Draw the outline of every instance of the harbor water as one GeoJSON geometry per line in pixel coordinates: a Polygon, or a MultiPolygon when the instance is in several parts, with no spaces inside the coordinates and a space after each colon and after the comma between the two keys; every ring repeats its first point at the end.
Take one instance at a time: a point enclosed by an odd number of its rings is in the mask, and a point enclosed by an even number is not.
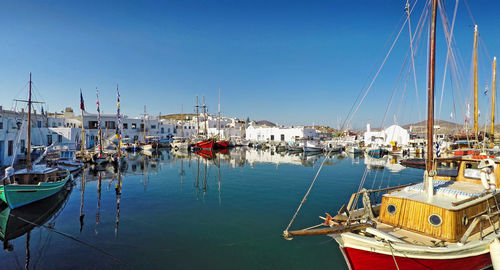
{"type": "MultiPolygon", "coordinates": [[[[267,150],[237,148],[225,153],[194,154],[164,151],[154,156],[130,155],[120,174],[112,168],[99,171],[88,168],[74,179],[73,186],[55,198],[32,206],[31,213],[23,213],[21,209],[1,212],[0,221],[5,239],[1,255],[1,269],[304,269],[348,269],[336,242],[328,236],[297,237],[290,241],[283,239],[282,234],[325,158],[325,154],[313,155],[277,153],[267,150]],[[30,223],[23,222],[23,216],[44,215],[43,217],[30,219],[30,223]]],[[[422,181],[422,170],[401,167],[395,157],[373,159],[339,153],[328,157],[309,196],[290,229],[300,229],[321,223],[325,212],[334,215],[342,205],[347,203],[352,193],[357,191],[366,169],[365,188],[377,188],[422,181]]]]}

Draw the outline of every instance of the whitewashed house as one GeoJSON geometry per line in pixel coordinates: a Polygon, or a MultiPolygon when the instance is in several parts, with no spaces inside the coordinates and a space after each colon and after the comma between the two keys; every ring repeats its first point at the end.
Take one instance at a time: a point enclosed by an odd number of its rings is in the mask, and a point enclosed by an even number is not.
{"type": "Polygon", "coordinates": [[[246,139],[251,141],[258,142],[292,142],[299,139],[317,139],[317,134],[315,129],[302,127],[278,127],[260,126],[250,125],[246,130],[246,139]]]}

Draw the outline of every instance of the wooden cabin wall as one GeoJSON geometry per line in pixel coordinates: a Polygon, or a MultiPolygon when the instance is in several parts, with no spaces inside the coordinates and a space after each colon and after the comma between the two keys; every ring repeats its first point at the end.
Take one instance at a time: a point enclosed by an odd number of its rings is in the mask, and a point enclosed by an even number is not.
{"type": "MultiPolygon", "coordinates": [[[[384,196],[382,200],[381,210],[379,218],[379,221],[397,227],[417,232],[442,240],[450,242],[458,242],[473,220],[473,217],[487,209],[487,202],[492,208],[495,204],[494,200],[484,201],[460,210],[450,210],[425,203],[408,199],[404,199],[396,197],[384,196]],[[439,226],[435,226],[429,223],[428,219],[431,214],[437,214],[441,217],[443,223],[439,226]],[[389,214],[386,210],[388,204],[394,204],[397,209],[394,215],[389,214]],[[465,214],[469,218],[468,223],[465,227],[462,221],[465,214]]],[[[486,228],[490,226],[489,222],[484,222],[482,228],[486,228]]],[[[479,226],[475,229],[474,233],[479,231],[479,226]]],[[[499,219],[497,218],[493,220],[495,222],[499,219]]],[[[496,212],[496,207],[492,209],[496,212]]]]}

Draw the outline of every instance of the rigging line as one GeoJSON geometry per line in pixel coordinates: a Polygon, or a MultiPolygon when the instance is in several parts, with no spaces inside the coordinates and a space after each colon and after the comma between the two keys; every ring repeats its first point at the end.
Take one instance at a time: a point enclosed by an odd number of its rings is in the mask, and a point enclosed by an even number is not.
{"type": "Polygon", "coordinates": [[[441,1],[438,1],[439,11],[440,9],[441,18],[443,22],[443,26],[445,34],[445,37],[447,37],[448,42],[446,59],[445,64],[443,77],[442,84],[441,94],[439,107],[438,120],[441,119],[442,105],[443,98],[444,94],[444,90],[448,65],[450,54],[451,46],[451,42],[453,35],[454,26],[459,2],[459,0],[456,0],[452,22],[450,31],[447,34],[447,30],[448,20],[444,8],[441,8],[441,1]]]}
{"type": "MultiPolygon", "coordinates": [[[[418,93],[417,79],[415,67],[414,56],[413,45],[413,41],[411,27],[410,12],[407,12],[408,28],[409,34],[410,48],[411,62],[413,71],[414,79],[415,90],[417,99],[417,104],[419,119],[422,119],[422,114],[420,108],[420,103],[418,93]]],[[[415,6],[416,4],[418,2],[415,2],[415,6]]],[[[417,26],[418,28],[418,23],[417,26]]]]}
{"type": "Polygon", "coordinates": [[[392,102],[394,97],[400,81],[407,62],[408,58],[410,52],[408,51],[405,58],[402,66],[398,75],[395,86],[394,86],[388,106],[386,108],[382,122],[380,127],[383,128],[385,123],[386,118],[390,108],[392,106],[392,102]]]}
{"type": "Polygon", "coordinates": [[[475,21],[469,6],[468,3],[468,1],[466,0],[464,0],[465,5],[468,12],[468,14],[470,18],[474,25],[476,25],[476,21],[475,21]]]}
{"type": "Polygon", "coordinates": [[[400,30],[391,46],[382,63],[375,75],[369,86],[365,92],[363,96],[353,112],[349,118],[345,118],[349,120],[347,120],[347,124],[349,124],[352,120],[354,116],[365,99],[370,90],[381,71],[387,60],[394,47],[400,36],[407,22],[407,18],[400,30]]]}
{"type": "MultiPolygon", "coordinates": [[[[316,173],[314,177],[312,182],[303,198],[293,216],[285,230],[284,229],[283,235],[288,235],[288,231],[290,228],[293,222],[299,213],[302,206],[305,202],[315,182],[325,163],[329,158],[324,158],[321,163],[321,164],[316,173]]],[[[333,152],[333,147],[328,153],[327,157],[328,156],[333,152]]]]}
{"type": "MultiPolygon", "coordinates": [[[[378,60],[374,63],[372,68],[362,87],[358,93],[358,94],[348,113],[341,126],[341,129],[344,129],[345,126],[348,118],[350,117],[356,104],[357,104],[360,97],[369,81],[369,79],[375,71],[376,69],[376,63],[382,58],[382,54],[381,53],[378,60]]],[[[397,27],[405,17],[406,16],[402,15],[399,21],[394,28],[392,33],[390,37],[394,36],[397,30],[397,27]]],[[[385,49],[389,43],[390,38],[388,38],[385,45],[384,46],[385,49]]]]}

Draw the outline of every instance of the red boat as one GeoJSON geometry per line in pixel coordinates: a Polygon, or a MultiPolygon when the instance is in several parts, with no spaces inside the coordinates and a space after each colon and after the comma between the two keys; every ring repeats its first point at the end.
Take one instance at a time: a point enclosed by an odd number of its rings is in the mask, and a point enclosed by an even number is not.
{"type": "Polygon", "coordinates": [[[224,140],[222,141],[216,141],[214,147],[216,149],[224,149],[228,147],[229,143],[229,141],[224,141],[224,140]]]}
{"type": "Polygon", "coordinates": [[[202,149],[213,149],[214,147],[214,140],[212,139],[208,139],[210,140],[204,140],[193,144],[193,148],[194,147],[202,149]]]}

